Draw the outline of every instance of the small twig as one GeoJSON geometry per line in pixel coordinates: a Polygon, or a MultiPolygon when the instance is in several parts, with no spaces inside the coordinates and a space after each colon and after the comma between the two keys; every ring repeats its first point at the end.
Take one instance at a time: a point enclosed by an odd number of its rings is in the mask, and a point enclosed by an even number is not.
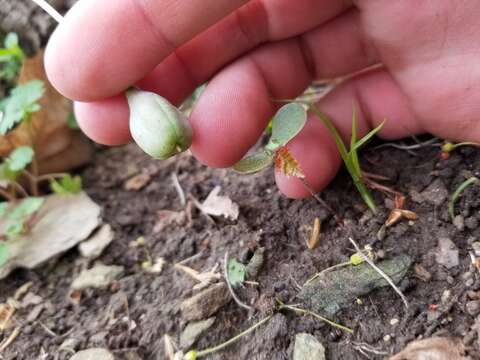
{"type": "Polygon", "coordinates": [[[337,328],[348,333],[353,334],[353,330],[347,327],[340,324],[334,322],[316,313],[309,310],[303,309],[293,305],[287,305],[280,302],[280,305],[279,310],[285,309],[293,311],[307,315],[310,315],[320,320],[325,322],[333,327],[337,328]]]}
{"type": "Polygon", "coordinates": [[[39,325],[44,329],[46,333],[52,337],[58,337],[58,334],[57,334],[50,329],[43,323],[39,321],[38,324],[39,325]]]}
{"type": "Polygon", "coordinates": [[[349,238],[350,242],[352,243],[355,248],[355,249],[372,268],[380,274],[395,291],[399,295],[403,302],[406,308],[408,309],[409,305],[407,299],[403,293],[401,291],[395,284],[388,275],[384,272],[377,266],[375,264],[367,255],[365,255],[356,242],[351,238],[349,238]]]}
{"type": "Polygon", "coordinates": [[[225,254],[224,261],[224,276],[229,290],[235,302],[241,307],[247,310],[252,310],[253,308],[252,307],[245,304],[237,297],[229,280],[228,275],[228,250],[225,254]]]}
{"type": "Polygon", "coordinates": [[[62,178],[68,175],[68,173],[51,173],[53,174],[49,174],[41,175],[37,176],[36,179],[37,183],[44,181],[53,180],[55,180],[59,178],[62,178]]]}
{"type": "Polygon", "coordinates": [[[35,3],[51,16],[51,17],[59,23],[63,22],[63,16],[54,8],[48,3],[44,0],[31,0],[35,3]]]}
{"type": "Polygon", "coordinates": [[[175,188],[180,199],[180,202],[183,207],[186,205],[186,199],[185,194],[178,179],[177,175],[174,171],[171,175],[172,181],[175,188]]]}
{"type": "Polygon", "coordinates": [[[191,261],[195,260],[203,255],[203,251],[200,251],[200,252],[192,256],[182,260],[176,263],[175,266],[178,265],[183,265],[191,261]]]}
{"type": "Polygon", "coordinates": [[[15,181],[13,181],[11,182],[13,186],[21,195],[25,197],[29,197],[29,195],[25,188],[17,182],[15,181]]]}
{"type": "Polygon", "coordinates": [[[0,346],[0,353],[1,353],[17,338],[20,333],[20,327],[16,327],[10,335],[0,346]]]}

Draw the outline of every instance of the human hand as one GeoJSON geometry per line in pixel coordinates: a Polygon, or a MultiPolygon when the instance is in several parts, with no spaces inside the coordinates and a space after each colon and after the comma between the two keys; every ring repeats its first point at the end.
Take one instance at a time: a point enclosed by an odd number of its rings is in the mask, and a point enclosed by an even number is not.
{"type": "MultiPolygon", "coordinates": [[[[332,117],[343,136],[348,138],[353,106],[357,108],[359,135],[378,125],[384,118],[389,119],[379,135],[388,140],[425,132],[451,140],[480,141],[480,124],[476,118],[480,112],[480,66],[477,61],[480,45],[476,41],[480,34],[480,3],[449,0],[402,1],[378,0],[123,0],[109,1],[81,0],[70,12],[51,38],[46,54],[46,67],[50,80],[64,95],[75,100],[78,120],[85,133],[98,142],[113,145],[130,141],[127,104],[122,92],[133,84],[157,93],[178,104],[199,85],[210,80],[190,118],[194,134],[192,152],[202,162],[213,167],[229,167],[239,160],[258,139],[277,106],[271,99],[295,98],[315,79],[345,76],[379,63],[383,66],[349,78],[319,102],[319,107],[332,117]]],[[[335,144],[320,121],[311,118],[303,130],[288,146],[306,174],[308,181],[317,191],[327,185],[338,169],[340,161],[335,144]]],[[[309,195],[299,181],[276,172],[276,180],[280,190],[290,197],[303,197],[309,195]]]]}

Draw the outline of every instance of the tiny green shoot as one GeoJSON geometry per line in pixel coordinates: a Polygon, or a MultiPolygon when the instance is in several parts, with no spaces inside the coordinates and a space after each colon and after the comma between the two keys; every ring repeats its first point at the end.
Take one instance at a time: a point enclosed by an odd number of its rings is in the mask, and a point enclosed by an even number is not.
{"type": "Polygon", "coordinates": [[[51,190],[56,194],[66,195],[71,194],[78,194],[82,189],[82,181],[80,176],[74,176],[67,174],[59,179],[52,179],[50,183],[51,190]]]}
{"type": "Polygon", "coordinates": [[[480,145],[480,143],[472,142],[468,142],[454,143],[446,141],[442,146],[442,152],[445,153],[449,154],[450,153],[456,149],[460,147],[467,146],[472,146],[479,147],[480,145]]]}
{"type": "Polygon", "coordinates": [[[246,266],[240,263],[236,260],[236,259],[232,258],[228,260],[227,269],[227,274],[229,283],[234,287],[236,287],[243,284],[246,278],[246,266]]]}
{"type": "Polygon", "coordinates": [[[327,128],[334,139],[336,143],[342,159],[356,187],[362,198],[369,208],[375,213],[377,212],[377,208],[372,196],[365,184],[358,156],[358,150],[376,135],[382,128],[385,122],[385,121],[372,130],[361,139],[357,139],[356,114],[354,110],[352,117],[352,126],[350,148],[348,151],[339,133],[335,127],[332,120],[318,108],[315,104],[311,104],[310,108],[327,128]]]}
{"type": "Polygon", "coordinates": [[[23,121],[28,121],[33,113],[41,109],[38,102],[45,92],[45,88],[43,82],[38,80],[32,80],[24,84],[19,85],[12,90],[8,98],[2,101],[0,105],[0,110],[3,114],[0,118],[0,135],[4,135],[17,124],[23,121]]]}
{"type": "Polygon", "coordinates": [[[39,197],[29,197],[23,200],[10,211],[5,213],[3,217],[6,221],[6,225],[5,229],[4,234],[7,238],[14,238],[28,231],[28,224],[33,215],[40,209],[44,202],[44,199],[39,197]]]}
{"type": "Polygon", "coordinates": [[[453,223],[455,216],[455,211],[454,207],[456,202],[463,192],[466,189],[470,186],[476,184],[476,185],[480,185],[480,180],[476,177],[470,177],[459,185],[454,192],[450,198],[448,205],[448,210],[450,217],[453,223]]]}
{"type": "Polygon", "coordinates": [[[0,48],[0,78],[1,78],[7,81],[13,81],[18,75],[22,65],[25,55],[19,44],[18,36],[14,33],[8,33],[4,40],[4,48],[0,48]]]}
{"type": "Polygon", "coordinates": [[[15,181],[19,176],[24,169],[31,163],[33,159],[34,153],[32,148],[27,146],[22,146],[15,149],[0,165],[0,179],[8,182],[15,181]]]}

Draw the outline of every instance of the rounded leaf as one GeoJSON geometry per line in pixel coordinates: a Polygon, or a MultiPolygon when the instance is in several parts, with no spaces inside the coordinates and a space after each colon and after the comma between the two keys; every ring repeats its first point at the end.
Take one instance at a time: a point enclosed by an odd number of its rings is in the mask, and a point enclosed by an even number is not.
{"type": "Polygon", "coordinates": [[[192,141],[192,131],[186,116],[164,98],[154,93],[150,92],[135,90],[131,90],[127,92],[127,96],[130,109],[130,130],[133,138],[139,147],[148,154],[157,159],[166,159],[188,149],[192,141]]]}
{"type": "Polygon", "coordinates": [[[274,159],[274,154],[265,150],[264,152],[257,153],[246,157],[238,162],[233,166],[233,169],[238,172],[244,174],[249,174],[257,172],[262,170],[272,164],[274,159]]]}
{"type": "Polygon", "coordinates": [[[305,124],[307,119],[307,113],[305,108],[300,103],[290,103],[281,107],[272,120],[272,135],[269,142],[266,147],[267,149],[272,151],[282,146],[284,146],[291,140],[301,131],[305,124]]]}

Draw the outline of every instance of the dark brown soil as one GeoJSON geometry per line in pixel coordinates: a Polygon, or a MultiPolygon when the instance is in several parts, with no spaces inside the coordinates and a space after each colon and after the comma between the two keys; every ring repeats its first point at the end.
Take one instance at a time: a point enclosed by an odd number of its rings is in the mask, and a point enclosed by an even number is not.
{"type": "MultiPolygon", "coordinates": [[[[266,248],[264,265],[257,279],[259,286],[249,286],[239,294],[245,302],[252,304],[258,310],[248,313],[232,301],[221,309],[212,328],[199,339],[196,348],[202,349],[219,343],[273,312],[276,298],[295,304],[298,286],[319,270],[344,261],[353,253],[347,231],[339,227],[328,213],[314,200],[288,200],[275,189],[271,171],[248,177],[239,176],[232,171],[207,169],[188,155],[164,162],[151,161],[133,146],[98,151],[93,164],[83,172],[86,191],[104,208],[104,220],[115,228],[115,240],[98,260],[105,263],[125,266],[126,274],[107,290],[84,290],[79,305],[73,305],[68,296],[72,279],[86,263],[75,250],[35,271],[17,271],[1,283],[0,302],[4,302],[24,282],[33,281],[32,291],[42,298],[47,307],[33,324],[25,322],[31,307],[15,314],[15,321],[23,325],[21,333],[2,355],[6,359],[36,359],[44,352],[47,359],[66,359],[70,354],[57,350],[65,339],[74,339],[76,350],[96,346],[106,347],[120,355],[133,351],[142,359],[164,359],[163,335],[167,333],[176,340],[186,324],[178,305],[192,293],[193,282],[184,274],[173,268],[172,264],[201,253],[187,265],[198,270],[207,270],[222,262],[226,251],[246,263],[255,247],[262,246],[266,248]],[[172,182],[171,173],[176,173],[185,192],[202,201],[217,184],[241,208],[238,221],[216,219],[213,224],[195,208],[191,208],[191,221],[183,225],[170,225],[157,235],[153,231],[160,210],[183,210],[172,182]],[[145,249],[128,247],[138,236],[145,236],[149,256],[165,258],[167,265],[160,275],[145,274],[140,265],[147,257],[145,249]],[[311,226],[315,217],[323,219],[322,239],[314,251],[306,247],[305,226],[311,226]],[[150,174],[151,182],[140,191],[124,191],[124,181],[141,171],[150,174]],[[128,332],[127,319],[133,320],[137,326],[128,332]]],[[[433,275],[430,281],[421,281],[412,269],[400,285],[411,304],[407,312],[391,287],[374,291],[338,314],[333,320],[355,329],[354,335],[345,334],[315,319],[284,312],[278,314],[266,325],[211,359],[291,359],[295,334],[303,331],[315,335],[326,346],[328,359],[362,359],[358,348],[364,343],[391,354],[401,350],[411,340],[440,333],[462,338],[471,349],[472,357],[478,355],[479,337],[471,328],[476,318],[465,310],[465,305],[480,289],[480,278],[470,260],[471,243],[479,238],[480,202],[478,187],[469,187],[455,209],[465,220],[466,227],[461,231],[451,223],[447,211],[447,201],[436,207],[416,196],[433,182],[440,180],[450,193],[469,175],[479,176],[480,152],[469,148],[458,150],[447,160],[439,160],[439,148],[423,148],[414,155],[394,148],[370,149],[363,151],[363,165],[366,171],[391,177],[390,187],[412,196],[418,203],[408,198],[406,207],[419,215],[419,220],[412,223],[403,221],[388,230],[383,240],[377,240],[376,234],[385,220],[392,202],[379,193],[374,193],[381,210],[374,217],[365,207],[347,175],[341,172],[322,196],[352,228],[353,236],[360,245],[372,244],[376,250],[383,250],[387,259],[401,253],[407,253],[433,275]],[[448,270],[436,263],[435,252],[439,237],[450,237],[460,250],[460,265],[448,270]],[[391,325],[391,319],[400,319],[399,325],[391,325]]],[[[383,358],[370,352],[370,358],[383,358]]]]}

